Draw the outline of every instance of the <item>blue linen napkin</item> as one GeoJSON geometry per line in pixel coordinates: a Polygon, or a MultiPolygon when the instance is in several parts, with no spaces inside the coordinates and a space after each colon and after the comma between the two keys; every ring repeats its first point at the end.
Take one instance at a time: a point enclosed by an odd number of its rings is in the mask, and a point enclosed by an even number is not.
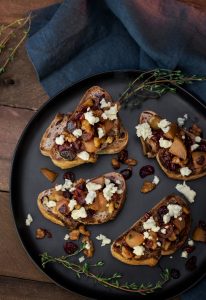
{"type": "MultiPolygon", "coordinates": [[[[34,12],[35,17],[32,21],[30,36],[27,42],[27,50],[42,85],[51,97],[81,79],[96,73],[118,69],[141,69],[164,68],[172,69],[179,68],[186,73],[202,75],[206,74],[206,23],[205,14],[176,0],[104,0],[66,0],[61,4],[57,4],[34,12]]],[[[206,83],[197,83],[187,87],[188,89],[205,101],[206,83]]]]}
{"type": "MultiPolygon", "coordinates": [[[[206,21],[205,14],[189,6],[174,0],[99,0],[66,0],[61,4],[57,4],[34,12],[30,34],[26,47],[41,83],[49,95],[53,96],[82,78],[96,73],[118,69],[144,69],[163,68],[174,69],[178,68],[189,74],[206,75],[206,21]]],[[[202,280],[198,286],[187,292],[181,298],[185,300],[206,299],[206,280],[202,280]]],[[[206,102],[206,83],[195,83],[187,88],[206,102]]]]}

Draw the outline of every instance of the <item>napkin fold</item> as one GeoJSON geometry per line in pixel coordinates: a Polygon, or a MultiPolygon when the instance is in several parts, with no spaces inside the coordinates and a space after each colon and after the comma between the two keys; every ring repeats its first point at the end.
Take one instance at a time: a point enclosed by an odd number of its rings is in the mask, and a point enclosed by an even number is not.
{"type": "MultiPolygon", "coordinates": [[[[52,96],[81,79],[96,73],[120,69],[150,69],[157,68],[180,69],[189,74],[206,75],[206,27],[205,14],[176,0],[111,0],[66,0],[62,4],[58,4],[33,12],[35,16],[32,20],[30,35],[26,45],[28,53],[35,68],[40,81],[47,93],[52,96]]],[[[205,102],[206,83],[195,83],[187,88],[205,102]]]]}

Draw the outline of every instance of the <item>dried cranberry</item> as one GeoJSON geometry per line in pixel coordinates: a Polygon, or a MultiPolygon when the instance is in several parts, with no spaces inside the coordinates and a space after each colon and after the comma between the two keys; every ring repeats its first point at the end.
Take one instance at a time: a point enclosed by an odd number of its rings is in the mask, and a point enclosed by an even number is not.
{"type": "Polygon", "coordinates": [[[79,112],[75,113],[75,114],[73,118],[76,122],[77,121],[82,117],[83,113],[84,112],[79,112]]]}
{"type": "Polygon", "coordinates": [[[59,212],[64,215],[68,214],[68,206],[66,204],[62,204],[64,205],[61,205],[58,209],[59,212]]]}
{"type": "Polygon", "coordinates": [[[185,136],[184,143],[187,149],[191,149],[189,148],[193,145],[193,141],[190,136],[186,134],[185,136]]]}
{"type": "Polygon", "coordinates": [[[78,203],[78,204],[82,205],[85,204],[85,195],[84,191],[77,189],[73,192],[73,197],[78,203]]]}
{"type": "Polygon", "coordinates": [[[73,132],[76,128],[77,125],[76,122],[71,120],[71,122],[70,120],[67,124],[67,129],[69,132],[73,132]]]}
{"type": "Polygon", "coordinates": [[[87,212],[87,217],[89,218],[93,217],[93,216],[95,213],[95,211],[91,209],[88,209],[87,212]]]}
{"type": "Polygon", "coordinates": [[[73,182],[75,181],[75,174],[73,172],[69,171],[68,171],[64,173],[63,178],[63,179],[67,179],[73,182]]]}
{"type": "Polygon", "coordinates": [[[195,250],[195,246],[188,246],[183,249],[189,254],[191,253],[195,250]]]}
{"type": "Polygon", "coordinates": [[[122,176],[123,176],[125,180],[128,180],[132,175],[132,170],[128,168],[126,169],[120,171],[120,172],[122,176]]]}
{"type": "Polygon", "coordinates": [[[82,144],[81,140],[77,139],[76,141],[72,143],[73,150],[74,149],[77,151],[82,149],[82,144]]]}
{"type": "Polygon", "coordinates": [[[70,191],[66,190],[67,191],[63,191],[63,197],[70,199],[72,198],[72,193],[70,191]]]}
{"type": "Polygon", "coordinates": [[[162,216],[168,213],[168,209],[167,206],[164,205],[162,206],[158,209],[158,213],[161,217],[162,216]]]}
{"type": "Polygon", "coordinates": [[[154,141],[159,142],[160,138],[163,137],[164,132],[161,130],[156,130],[153,134],[152,138],[154,141]]]}
{"type": "Polygon", "coordinates": [[[144,166],[140,169],[139,174],[141,178],[145,178],[146,176],[154,174],[155,171],[153,166],[149,165],[145,165],[147,166],[144,166]]]}
{"type": "Polygon", "coordinates": [[[126,162],[124,161],[128,159],[128,151],[126,149],[122,149],[124,150],[120,151],[120,153],[118,153],[118,160],[122,163],[126,162]]]}
{"type": "Polygon", "coordinates": [[[52,238],[52,233],[46,229],[45,230],[44,228],[45,234],[48,238],[52,238]]]}
{"type": "Polygon", "coordinates": [[[144,220],[147,221],[151,216],[151,214],[147,212],[146,212],[144,216],[144,220]]]}
{"type": "Polygon", "coordinates": [[[205,232],[206,230],[206,222],[201,220],[199,222],[199,227],[203,229],[205,232]]]}
{"type": "Polygon", "coordinates": [[[87,190],[86,189],[86,183],[87,182],[83,181],[81,182],[76,185],[76,189],[83,191],[87,190]]]}
{"type": "Polygon", "coordinates": [[[94,137],[94,132],[92,131],[87,133],[86,132],[82,134],[82,137],[83,141],[86,141],[84,142],[89,141],[94,137]]]}
{"type": "Polygon", "coordinates": [[[181,275],[179,270],[175,269],[171,269],[170,274],[173,279],[178,279],[180,276],[181,275]]]}
{"type": "Polygon", "coordinates": [[[75,243],[71,242],[66,242],[64,246],[64,249],[67,254],[70,255],[74,253],[78,250],[78,247],[75,243]]]}
{"type": "Polygon", "coordinates": [[[146,239],[145,242],[145,247],[151,249],[152,249],[153,245],[154,244],[152,240],[148,239],[146,239]]]}
{"type": "Polygon", "coordinates": [[[205,157],[202,155],[201,156],[197,158],[196,163],[199,165],[203,165],[205,161],[205,157]]]}
{"type": "Polygon", "coordinates": [[[202,141],[199,146],[198,150],[201,151],[206,152],[206,143],[202,141]]]}
{"type": "Polygon", "coordinates": [[[188,259],[185,265],[187,270],[192,271],[196,269],[197,265],[196,266],[197,262],[197,257],[196,256],[192,256],[192,257],[188,259]]]}
{"type": "Polygon", "coordinates": [[[71,149],[66,149],[68,150],[64,149],[66,150],[61,150],[60,152],[60,156],[70,161],[71,161],[76,157],[76,153],[75,151],[71,149]]]}

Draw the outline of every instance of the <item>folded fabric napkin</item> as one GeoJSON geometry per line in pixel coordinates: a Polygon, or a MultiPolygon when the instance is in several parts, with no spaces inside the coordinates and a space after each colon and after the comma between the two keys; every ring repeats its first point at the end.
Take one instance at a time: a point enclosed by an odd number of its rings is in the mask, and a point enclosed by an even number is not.
{"type": "MultiPolygon", "coordinates": [[[[27,42],[27,50],[43,86],[51,97],[81,79],[96,73],[120,69],[141,69],[164,68],[173,69],[178,68],[189,74],[206,75],[206,23],[205,14],[176,0],[111,0],[66,0],[61,4],[57,4],[34,12],[35,17],[32,21],[30,36],[27,42]]],[[[205,101],[206,83],[195,83],[187,88],[205,101]]]]}
{"type": "MultiPolygon", "coordinates": [[[[206,75],[206,18],[205,14],[187,5],[181,3],[176,0],[104,0],[69,0],[34,12],[35,17],[32,21],[30,36],[27,42],[27,50],[42,85],[51,97],[81,79],[96,73],[120,69],[150,69],[157,68],[180,69],[189,74],[206,75]]],[[[183,295],[181,299],[206,299],[206,280],[203,280],[199,285],[183,295]]],[[[206,102],[206,83],[195,83],[187,88],[206,102]]]]}

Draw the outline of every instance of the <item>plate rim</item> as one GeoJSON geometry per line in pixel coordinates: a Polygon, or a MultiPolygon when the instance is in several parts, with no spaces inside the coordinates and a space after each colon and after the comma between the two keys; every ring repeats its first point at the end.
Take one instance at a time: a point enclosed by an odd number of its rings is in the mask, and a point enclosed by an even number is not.
{"type": "MultiPolygon", "coordinates": [[[[88,296],[92,299],[102,299],[102,297],[97,298],[93,298],[91,294],[87,295],[82,292],[77,292],[77,289],[72,286],[68,288],[57,282],[52,278],[51,278],[49,274],[42,269],[32,257],[28,251],[21,237],[20,233],[18,229],[17,224],[14,213],[13,200],[12,202],[13,194],[13,190],[12,186],[13,184],[14,170],[17,153],[19,147],[31,123],[35,120],[39,113],[40,113],[45,109],[48,104],[52,102],[62,94],[78,85],[87,80],[97,77],[115,74],[125,73],[138,74],[144,72],[144,70],[136,69],[117,69],[113,70],[104,72],[95,73],[91,75],[86,76],[75,82],[71,85],[61,90],[55,95],[47,99],[38,109],[30,119],[24,128],[20,136],[13,152],[10,168],[9,179],[9,206],[12,213],[12,221],[14,225],[18,238],[23,248],[30,260],[41,273],[45,276],[53,283],[62,288],[66,291],[69,291],[76,294],[88,297],[88,296]]],[[[182,92],[187,95],[195,101],[206,110],[206,105],[203,101],[181,86],[174,85],[177,89],[177,94],[182,92]]],[[[206,276],[206,270],[194,283],[177,294],[175,294],[171,297],[163,299],[171,299],[181,295],[195,286],[206,276]]],[[[145,299],[148,299],[148,296],[146,294],[145,299]]],[[[161,299],[159,295],[157,296],[161,299]]],[[[118,297],[117,295],[114,299],[118,297]]]]}

